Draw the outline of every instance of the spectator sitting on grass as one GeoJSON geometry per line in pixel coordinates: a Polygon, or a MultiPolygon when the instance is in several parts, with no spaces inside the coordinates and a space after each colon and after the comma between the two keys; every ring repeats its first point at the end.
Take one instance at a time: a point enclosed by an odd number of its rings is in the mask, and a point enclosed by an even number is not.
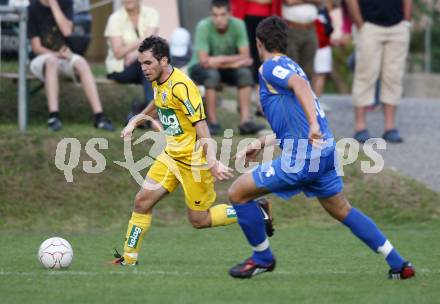
{"type": "Polygon", "coordinates": [[[94,127],[112,132],[114,129],[112,123],[104,116],[101,103],[94,78],[89,65],[83,57],[77,54],[72,53],[69,47],[69,37],[72,33],[73,29],[73,2],[70,0],[64,0],[59,2],[56,0],[33,0],[28,8],[29,19],[28,20],[28,35],[31,42],[32,51],[37,56],[31,60],[30,67],[31,72],[45,84],[47,98],[49,111],[49,117],[48,124],[49,130],[58,131],[63,127],[59,115],[59,90],[58,75],[61,74],[68,77],[73,78],[75,82],[79,79],[83,86],[86,95],[94,114],[94,127]]]}

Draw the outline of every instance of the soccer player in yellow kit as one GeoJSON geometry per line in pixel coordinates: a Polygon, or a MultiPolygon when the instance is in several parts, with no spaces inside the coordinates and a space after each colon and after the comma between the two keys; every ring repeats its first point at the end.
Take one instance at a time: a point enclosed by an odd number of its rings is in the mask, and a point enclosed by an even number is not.
{"type": "MultiPolygon", "coordinates": [[[[143,122],[147,116],[158,116],[162,124],[167,141],[167,145],[165,149],[158,157],[148,172],[144,185],[136,195],[133,212],[128,225],[123,256],[116,252],[113,264],[130,265],[136,265],[143,238],[151,224],[153,207],[163,197],[174,190],[181,183],[184,191],[189,220],[194,227],[199,228],[213,227],[232,224],[237,222],[236,213],[232,206],[225,204],[212,205],[217,197],[214,188],[214,180],[225,180],[233,177],[232,169],[224,165],[216,159],[215,151],[206,144],[196,147],[197,139],[209,139],[210,136],[202,101],[198,88],[186,74],[170,65],[169,45],[162,37],[152,36],[145,39],[139,47],[139,61],[145,77],[152,82],[154,93],[154,100],[137,116],[132,119],[122,131],[121,136],[126,140],[130,140],[133,132],[137,125],[143,122]]],[[[263,214],[267,220],[268,234],[272,234],[271,218],[268,201],[263,200],[260,206],[263,214]]]]}

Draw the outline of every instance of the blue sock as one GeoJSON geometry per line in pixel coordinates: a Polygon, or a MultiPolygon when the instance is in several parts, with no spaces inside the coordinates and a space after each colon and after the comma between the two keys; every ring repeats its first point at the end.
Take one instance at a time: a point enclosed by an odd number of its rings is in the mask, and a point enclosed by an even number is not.
{"type": "Polygon", "coordinates": [[[254,250],[252,258],[256,263],[264,265],[271,263],[274,259],[270,248],[265,229],[264,220],[261,212],[256,202],[252,200],[244,204],[233,204],[233,206],[236,211],[238,222],[249,243],[253,248],[254,250]]]}
{"type": "Polygon", "coordinates": [[[403,264],[405,261],[400,255],[397,251],[397,250],[393,248],[386,258],[386,260],[390,267],[394,270],[399,270],[401,269],[403,264]]]}
{"type": "Polygon", "coordinates": [[[387,262],[392,269],[401,269],[402,265],[405,261],[399,254],[392,246],[385,236],[371,219],[360,211],[354,208],[353,207],[343,222],[352,232],[356,236],[360,239],[367,245],[375,252],[379,252],[383,254],[387,262]]]}

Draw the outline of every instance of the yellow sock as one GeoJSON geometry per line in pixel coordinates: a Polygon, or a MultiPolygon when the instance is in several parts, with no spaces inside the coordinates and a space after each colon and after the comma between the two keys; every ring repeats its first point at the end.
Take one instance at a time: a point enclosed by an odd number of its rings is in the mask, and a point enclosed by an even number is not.
{"type": "Polygon", "coordinates": [[[235,211],[233,207],[229,205],[225,204],[220,204],[210,208],[209,210],[211,218],[211,227],[229,225],[237,222],[237,216],[235,211]]]}
{"type": "Polygon", "coordinates": [[[147,232],[151,224],[152,218],[152,214],[144,214],[133,212],[130,220],[128,225],[124,247],[124,258],[125,262],[131,264],[136,262],[141,247],[144,234],[147,232]]]}

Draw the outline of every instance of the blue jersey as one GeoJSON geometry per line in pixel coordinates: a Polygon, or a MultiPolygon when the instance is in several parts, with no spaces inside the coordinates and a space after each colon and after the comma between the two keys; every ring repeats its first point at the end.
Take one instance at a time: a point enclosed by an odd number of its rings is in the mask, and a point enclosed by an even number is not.
{"type": "Polygon", "coordinates": [[[320,126],[320,130],[326,143],[321,149],[312,149],[312,145],[308,143],[309,125],[304,111],[295,94],[292,89],[288,87],[288,80],[293,75],[297,75],[308,81],[307,77],[299,65],[285,55],[279,55],[265,61],[259,69],[260,101],[265,115],[268,121],[280,142],[280,146],[283,151],[289,150],[288,153],[292,153],[292,159],[296,158],[307,159],[326,156],[334,152],[334,140],[323,111],[315,95],[313,93],[317,116],[317,120],[320,126]]]}

